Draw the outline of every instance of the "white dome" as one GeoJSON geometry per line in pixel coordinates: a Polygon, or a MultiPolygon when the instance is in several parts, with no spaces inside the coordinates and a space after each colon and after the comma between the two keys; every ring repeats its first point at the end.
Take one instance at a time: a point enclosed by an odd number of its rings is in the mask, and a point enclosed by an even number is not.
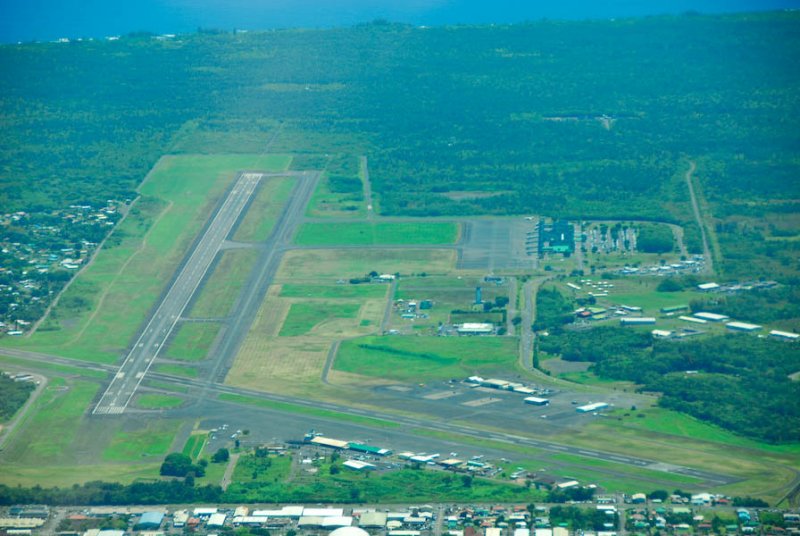
{"type": "Polygon", "coordinates": [[[369,536],[368,532],[358,527],[346,526],[337,529],[331,532],[329,536],[369,536]]]}

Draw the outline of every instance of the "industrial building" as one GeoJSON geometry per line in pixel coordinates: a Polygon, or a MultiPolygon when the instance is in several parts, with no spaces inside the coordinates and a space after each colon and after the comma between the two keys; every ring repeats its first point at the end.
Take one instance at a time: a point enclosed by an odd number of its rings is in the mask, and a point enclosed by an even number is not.
{"type": "Polygon", "coordinates": [[[135,526],[136,530],[154,530],[160,527],[164,518],[164,513],[155,511],[144,513],[136,524],[135,526]]]}

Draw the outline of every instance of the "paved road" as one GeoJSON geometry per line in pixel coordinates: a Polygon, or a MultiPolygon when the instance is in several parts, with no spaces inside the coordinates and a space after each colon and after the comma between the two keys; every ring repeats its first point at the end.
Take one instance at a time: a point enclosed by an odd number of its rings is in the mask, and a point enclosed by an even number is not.
{"type": "Polygon", "coordinates": [[[138,387],[169,336],[195,291],[203,279],[222,245],[236,223],[263,175],[259,173],[240,173],[234,185],[205,232],[196,245],[191,255],[174,280],[171,286],[125,359],[95,408],[92,414],[119,414],[123,412],[133,397],[138,387]]]}
{"type": "Polygon", "coordinates": [[[700,230],[703,247],[703,251],[705,263],[704,271],[710,274],[714,274],[713,259],[708,242],[706,230],[700,211],[693,184],[692,176],[696,169],[696,165],[694,161],[689,161],[690,166],[685,175],[685,178],[689,192],[692,207],[696,222],[700,230]]]}
{"type": "Polygon", "coordinates": [[[368,167],[368,161],[366,156],[362,156],[360,159],[360,163],[361,167],[364,184],[364,195],[367,208],[367,219],[370,220],[374,219],[374,208],[372,194],[371,184],[368,167]]]}

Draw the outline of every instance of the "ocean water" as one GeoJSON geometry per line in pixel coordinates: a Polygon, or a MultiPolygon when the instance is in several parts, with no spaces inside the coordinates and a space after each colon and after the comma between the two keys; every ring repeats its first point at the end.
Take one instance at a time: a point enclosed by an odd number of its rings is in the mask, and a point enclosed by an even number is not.
{"type": "Polygon", "coordinates": [[[467,0],[0,0],[0,42],[8,42],[116,35],[137,31],[148,31],[158,33],[183,33],[195,31],[199,27],[231,30],[235,28],[252,30],[273,28],[346,26],[378,19],[421,25],[434,25],[468,23],[509,23],[543,19],[588,19],[628,17],[692,11],[703,13],[737,12],[782,9],[800,9],[800,0],[493,0],[489,1],[467,0]]]}

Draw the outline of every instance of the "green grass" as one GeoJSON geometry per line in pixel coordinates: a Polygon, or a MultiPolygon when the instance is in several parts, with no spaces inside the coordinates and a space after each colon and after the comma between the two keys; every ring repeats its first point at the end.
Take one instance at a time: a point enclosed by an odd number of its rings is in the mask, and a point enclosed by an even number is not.
{"type": "Polygon", "coordinates": [[[190,456],[193,460],[197,460],[200,456],[207,440],[207,433],[193,433],[188,438],[182,450],[183,454],[190,456]]]}
{"type": "Polygon", "coordinates": [[[291,250],[286,253],[277,275],[277,283],[289,282],[296,283],[301,280],[334,284],[337,280],[359,277],[374,270],[380,273],[400,273],[404,275],[423,272],[444,274],[451,272],[456,263],[455,251],[438,249],[358,249],[357,255],[352,251],[340,249],[321,249],[291,250]]]}
{"type": "Polygon", "coordinates": [[[363,284],[353,285],[349,284],[335,285],[314,285],[292,284],[284,284],[281,289],[280,296],[292,298],[319,298],[323,299],[330,298],[361,299],[378,298],[382,298],[386,296],[388,286],[384,284],[363,284]]]}
{"type": "MultiPolygon", "coordinates": [[[[325,172],[318,184],[318,185],[311,198],[306,211],[307,215],[313,217],[353,217],[351,218],[363,217],[366,213],[366,209],[365,200],[363,194],[363,187],[356,192],[346,193],[335,192],[331,189],[329,179],[329,174],[325,172]]],[[[351,179],[356,177],[350,175],[351,179]]],[[[358,178],[363,180],[362,176],[358,178]]]]}
{"type": "Polygon", "coordinates": [[[630,475],[630,477],[640,480],[657,480],[663,482],[673,483],[673,485],[694,486],[701,483],[701,479],[678,474],[635,467],[630,466],[626,464],[568,454],[553,454],[550,458],[555,461],[562,462],[585,468],[595,468],[625,475],[630,475]]]}
{"type": "Polygon", "coordinates": [[[347,319],[356,317],[360,308],[360,304],[348,303],[322,302],[299,302],[292,304],[279,334],[281,336],[297,336],[307,334],[317,325],[329,319],[347,319]]]}
{"type": "Polygon", "coordinates": [[[458,226],[454,223],[377,223],[355,222],[330,224],[324,223],[307,223],[302,226],[295,237],[295,243],[299,245],[317,246],[344,245],[443,245],[454,244],[458,236],[458,226]]]}
{"type": "Polygon", "coordinates": [[[513,337],[428,337],[371,336],[344,341],[341,345],[335,364],[337,370],[382,378],[414,382],[466,377],[475,374],[517,374],[517,339],[513,337]]]}
{"type": "Polygon", "coordinates": [[[11,455],[15,462],[24,465],[46,465],[58,462],[69,449],[76,438],[81,420],[95,396],[99,388],[98,384],[77,380],[66,381],[61,378],[51,378],[50,382],[43,392],[35,402],[32,409],[24,420],[10,447],[11,455]]]}
{"type": "Polygon", "coordinates": [[[739,448],[744,448],[800,456],[800,443],[774,445],[739,436],[721,428],[701,421],[691,416],[673,411],[657,407],[647,408],[648,409],[632,412],[617,410],[611,413],[612,417],[622,417],[620,421],[616,419],[606,419],[598,422],[597,424],[613,429],[620,427],[642,430],[697,440],[707,441],[739,448]],[[623,417],[625,413],[630,413],[631,417],[623,417]]]}
{"type": "Polygon", "coordinates": [[[198,377],[199,371],[197,368],[188,366],[166,363],[157,363],[154,368],[155,372],[171,375],[192,378],[198,377]]]}
{"type": "Polygon", "coordinates": [[[24,359],[5,356],[0,355],[0,363],[8,363],[40,371],[49,371],[56,372],[63,375],[76,376],[98,379],[104,379],[109,375],[102,371],[81,368],[24,359]]]}
{"type": "Polygon", "coordinates": [[[224,394],[219,395],[218,399],[222,401],[251,405],[268,409],[276,410],[327,418],[375,427],[382,428],[397,428],[401,425],[393,422],[375,418],[358,416],[334,411],[262,399],[255,398],[242,395],[224,394]]]}
{"type": "Polygon", "coordinates": [[[263,179],[244,217],[236,230],[233,238],[237,241],[252,242],[264,241],[269,237],[296,183],[296,179],[289,177],[273,177],[263,179]]]}
{"type": "Polygon", "coordinates": [[[250,274],[258,256],[259,251],[250,249],[230,250],[224,251],[211,276],[203,286],[199,296],[192,306],[190,316],[197,318],[215,318],[227,316],[239,295],[250,274]]]}
{"type": "Polygon", "coordinates": [[[206,357],[211,345],[219,332],[221,325],[214,323],[194,323],[188,322],[180,324],[175,336],[170,342],[165,352],[164,357],[171,359],[186,361],[197,361],[202,360],[206,357]]]}
{"type": "Polygon", "coordinates": [[[137,397],[136,402],[137,406],[144,409],[168,409],[177,407],[183,404],[185,400],[179,397],[169,395],[155,394],[142,394],[137,397]]]}
{"type": "Polygon", "coordinates": [[[157,457],[159,460],[167,454],[176,432],[176,423],[168,421],[150,420],[143,429],[131,432],[118,431],[114,436],[103,452],[103,460],[115,462],[126,461],[136,461],[145,458],[157,457]]]}
{"type": "Polygon", "coordinates": [[[144,383],[147,386],[157,389],[165,390],[185,394],[189,392],[189,388],[187,387],[167,382],[146,379],[144,383]]]}
{"type": "Polygon", "coordinates": [[[186,155],[162,157],[139,189],[143,197],[134,205],[125,221],[119,225],[93,263],[74,282],[64,294],[49,321],[55,330],[38,332],[30,338],[5,338],[1,343],[84,360],[111,363],[120,357],[171,277],[191,244],[239,169],[260,169],[281,170],[288,166],[290,157],[262,157],[254,155],[186,155]]]}
{"type": "Polygon", "coordinates": [[[264,458],[259,458],[253,455],[242,455],[237,463],[232,478],[232,482],[239,483],[247,483],[256,482],[261,483],[280,482],[284,482],[290,474],[290,470],[292,458],[289,456],[271,456],[264,458]]]}

